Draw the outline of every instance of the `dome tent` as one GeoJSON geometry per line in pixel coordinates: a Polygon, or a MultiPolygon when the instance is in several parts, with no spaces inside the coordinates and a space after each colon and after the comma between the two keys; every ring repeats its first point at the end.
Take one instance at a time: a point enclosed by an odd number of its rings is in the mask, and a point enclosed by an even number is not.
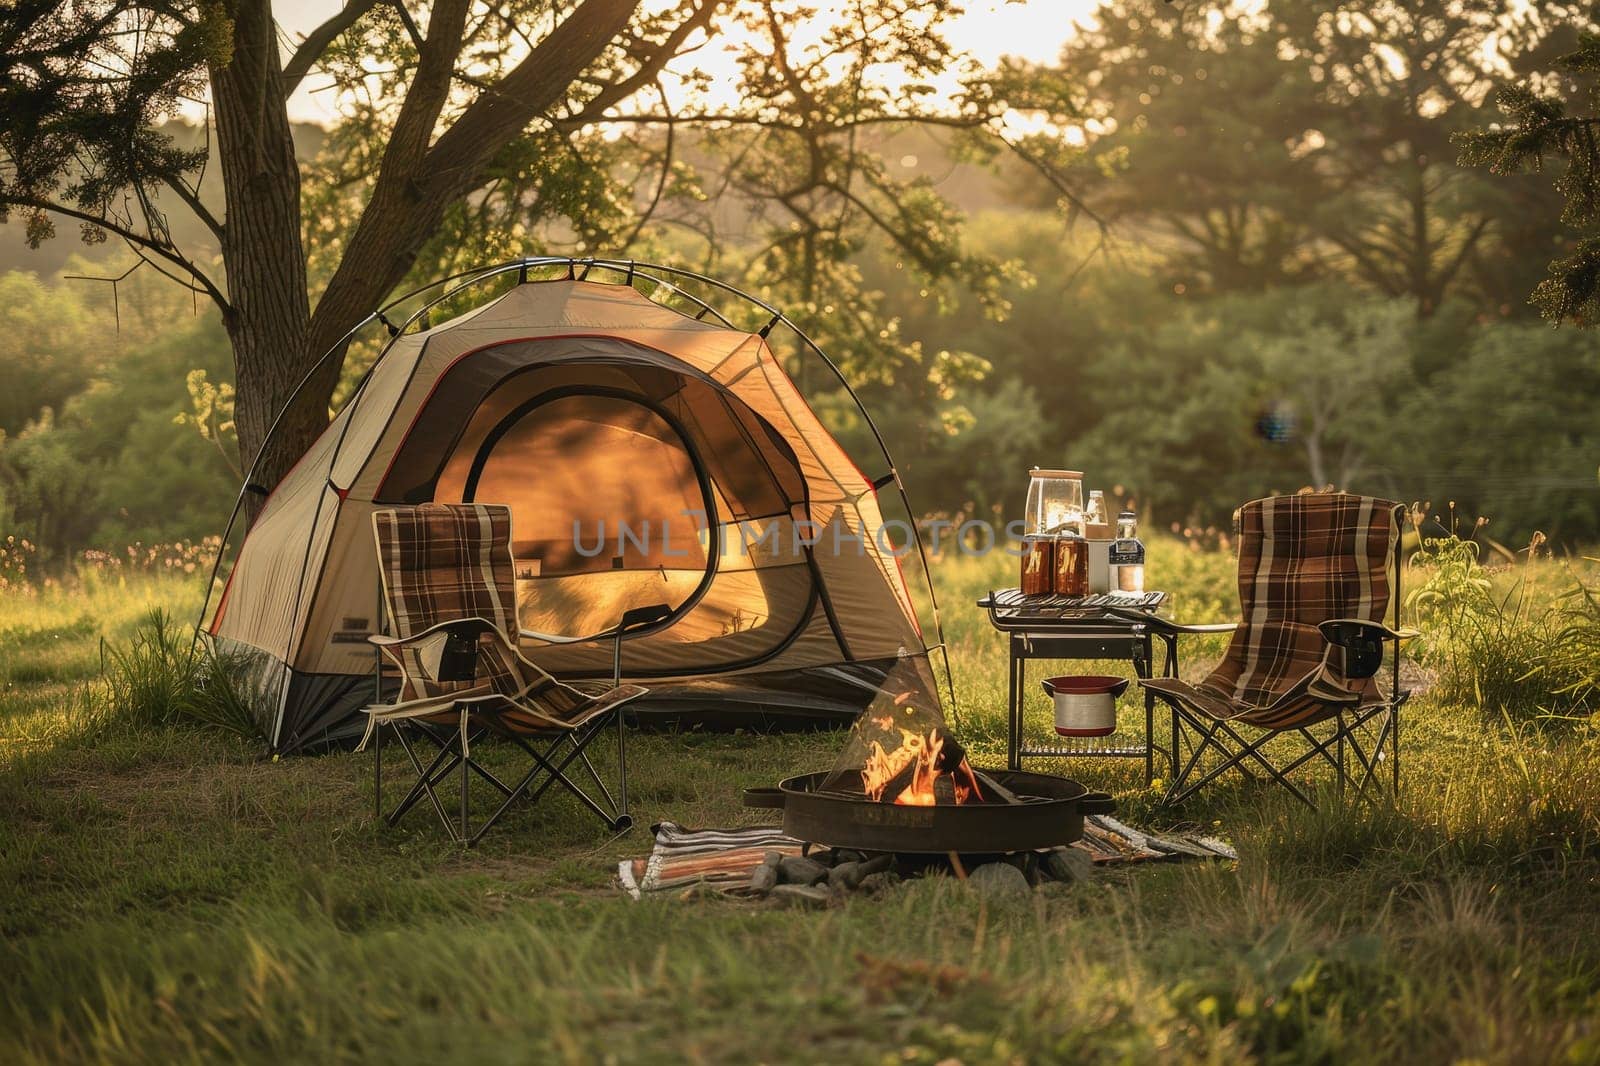
{"type": "Polygon", "coordinates": [[[362,728],[361,708],[374,700],[374,657],[366,638],[383,627],[371,515],[383,508],[431,501],[504,503],[511,506],[521,650],[547,670],[566,678],[610,676],[609,645],[548,643],[537,635],[598,633],[630,607],[667,602],[671,615],[626,643],[625,676],[652,688],[638,710],[759,727],[782,721],[847,722],[871,699],[889,669],[909,658],[930,694],[935,690],[914,602],[889,541],[876,490],[896,478],[885,451],[877,481],[862,473],[809,407],[768,344],[768,332],[786,319],[757,301],[695,274],[616,261],[543,259],[479,271],[418,311],[392,339],[338,415],[270,496],[244,541],[208,629],[217,646],[248,661],[260,722],[273,750],[284,753],[347,740],[362,728]],[[490,301],[430,329],[427,312],[470,288],[513,280],[518,282],[490,301]],[[739,328],[691,288],[748,301],[772,317],[757,333],[739,328]]]}

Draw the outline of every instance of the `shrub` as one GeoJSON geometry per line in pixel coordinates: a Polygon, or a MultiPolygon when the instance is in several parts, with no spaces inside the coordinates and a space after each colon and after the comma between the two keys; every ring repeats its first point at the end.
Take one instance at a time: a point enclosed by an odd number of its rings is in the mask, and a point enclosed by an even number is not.
{"type": "MultiPolygon", "coordinates": [[[[1439,693],[1444,700],[1474,705],[1513,720],[1586,717],[1596,690],[1596,652],[1600,650],[1600,614],[1593,597],[1581,586],[1552,600],[1536,593],[1535,564],[1545,540],[1537,532],[1526,549],[1526,559],[1502,591],[1497,591],[1493,573],[1481,563],[1479,545],[1469,537],[1460,536],[1453,513],[1443,536],[1423,536],[1409,564],[1425,575],[1405,600],[1423,635],[1416,646],[1419,660],[1437,672],[1439,693]]],[[[1479,518],[1472,531],[1474,535],[1487,521],[1479,518]]],[[[1421,535],[1417,509],[1412,515],[1421,535]]]]}
{"type": "Polygon", "coordinates": [[[219,652],[207,643],[194,644],[191,634],[162,609],[151,610],[125,647],[102,644],[107,686],[106,713],[108,720],[142,730],[189,723],[220,729],[250,739],[262,739],[245,678],[245,662],[241,656],[219,652]]]}
{"type": "Polygon", "coordinates": [[[1541,674],[1547,681],[1556,684],[1555,693],[1575,708],[1590,711],[1600,702],[1600,601],[1595,590],[1581,582],[1561,596],[1557,616],[1562,624],[1554,639],[1541,674]]]}

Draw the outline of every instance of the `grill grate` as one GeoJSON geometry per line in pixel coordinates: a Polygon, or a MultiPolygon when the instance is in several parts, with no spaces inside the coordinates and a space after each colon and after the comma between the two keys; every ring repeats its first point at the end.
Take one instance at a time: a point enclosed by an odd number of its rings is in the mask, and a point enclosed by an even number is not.
{"type": "Polygon", "coordinates": [[[1116,594],[1095,594],[1078,597],[1051,594],[1026,596],[1016,587],[991,592],[979,605],[988,608],[996,618],[1070,622],[1104,617],[1109,607],[1148,611],[1154,610],[1162,605],[1167,597],[1166,593],[1157,591],[1135,596],[1116,594]]]}

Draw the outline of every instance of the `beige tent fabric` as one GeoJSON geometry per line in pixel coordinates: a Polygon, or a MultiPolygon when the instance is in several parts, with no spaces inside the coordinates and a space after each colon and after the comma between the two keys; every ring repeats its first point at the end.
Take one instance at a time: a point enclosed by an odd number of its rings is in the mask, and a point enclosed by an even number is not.
{"type": "MultiPolygon", "coordinates": [[[[627,666],[643,679],[786,670],[925,653],[901,569],[880,543],[881,514],[871,484],[817,419],[761,337],[680,315],[624,285],[560,281],[524,283],[465,316],[393,341],[355,397],[271,497],[240,553],[211,630],[220,638],[260,650],[306,675],[370,675],[374,659],[365,638],[382,627],[369,531],[373,509],[428,498],[509,503],[513,510],[522,619],[526,628],[591,627],[628,607],[663,601],[683,610],[670,625],[629,643],[627,666]],[[607,514],[634,521],[684,523],[670,554],[659,543],[586,558],[561,539],[575,517],[586,537],[607,514]],[[817,538],[817,551],[804,552],[797,539],[817,538]],[[697,526],[681,514],[708,510],[697,526]]],[[[578,674],[608,670],[607,649],[526,639],[523,650],[548,670],[578,674]]]]}

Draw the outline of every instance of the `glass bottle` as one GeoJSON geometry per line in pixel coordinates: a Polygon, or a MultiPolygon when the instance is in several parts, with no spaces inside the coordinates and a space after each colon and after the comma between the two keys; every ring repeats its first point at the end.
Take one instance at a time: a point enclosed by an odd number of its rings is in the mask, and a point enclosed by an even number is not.
{"type": "Polygon", "coordinates": [[[1111,538],[1110,522],[1102,490],[1091,490],[1084,514],[1085,536],[1091,540],[1106,540],[1111,538]]]}
{"type": "Polygon", "coordinates": [[[1137,536],[1137,517],[1133,511],[1124,511],[1119,514],[1117,526],[1117,538],[1111,548],[1109,563],[1112,573],[1112,587],[1119,591],[1142,594],[1145,590],[1145,547],[1137,536]]]}

